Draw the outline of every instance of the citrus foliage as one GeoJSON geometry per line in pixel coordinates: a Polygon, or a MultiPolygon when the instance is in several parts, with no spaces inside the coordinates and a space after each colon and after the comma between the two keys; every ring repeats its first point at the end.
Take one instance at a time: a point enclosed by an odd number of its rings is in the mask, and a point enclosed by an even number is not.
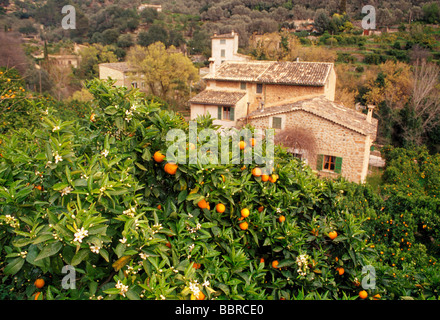
{"type": "MultiPolygon", "coordinates": [[[[362,223],[368,215],[356,217],[344,205],[344,191],[349,187],[345,182],[319,180],[310,169],[281,149],[275,149],[275,176],[268,178],[253,174],[256,165],[223,165],[179,164],[174,175],[163,170],[168,161],[157,162],[152,157],[158,150],[166,155],[166,134],[171,129],[181,129],[188,134],[188,124],[180,115],[162,110],[154,103],[146,103],[138,91],[112,87],[112,83],[93,80],[87,86],[95,98],[87,121],[61,121],[53,109],[43,109],[41,125],[34,129],[22,128],[12,135],[2,136],[0,167],[0,250],[5,285],[14,288],[17,298],[31,298],[36,289],[33,284],[36,278],[45,279],[44,299],[82,299],[93,298],[118,299],[187,299],[199,297],[226,299],[288,299],[315,298],[344,299],[358,296],[362,266],[373,263],[377,258],[376,251],[370,247],[362,223]],[[61,282],[65,265],[75,266],[77,289],[62,289],[61,282]],[[243,218],[241,212],[246,207],[250,214],[243,218]],[[203,200],[208,204],[201,209],[198,203],[203,200]]],[[[212,119],[204,118],[198,121],[198,130],[212,127],[212,119]]],[[[254,142],[250,141],[241,153],[251,152],[254,142]]]]}

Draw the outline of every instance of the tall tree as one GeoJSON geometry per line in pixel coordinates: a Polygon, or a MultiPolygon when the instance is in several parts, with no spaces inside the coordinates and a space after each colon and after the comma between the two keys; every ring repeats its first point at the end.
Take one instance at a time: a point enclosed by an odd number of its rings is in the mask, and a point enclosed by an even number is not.
{"type": "Polygon", "coordinates": [[[424,143],[424,136],[431,130],[440,125],[440,84],[439,80],[440,72],[440,67],[432,63],[428,63],[424,61],[418,61],[414,67],[413,74],[413,81],[412,96],[408,105],[409,113],[414,119],[415,126],[403,126],[403,136],[404,140],[411,144],[420,145],[424,143]]]}
{"type": "Polygon", "coordinates": [[[168,102],[174,100],[178,100],[183,97],[188,95],[188,89],[192,82],[199,79],[197,67],[195,68],[190,59],[186,57],[181,53],[176,53],[175,47],[172,46],[167,50],[164,44],[160,42],[156,42],[146,48],[138,45],[131,48],[127,55],[127,61],[129,65],[133,70],[133,78],[140,82],[144,81],[150,93],[163,99],[168,102]]]}

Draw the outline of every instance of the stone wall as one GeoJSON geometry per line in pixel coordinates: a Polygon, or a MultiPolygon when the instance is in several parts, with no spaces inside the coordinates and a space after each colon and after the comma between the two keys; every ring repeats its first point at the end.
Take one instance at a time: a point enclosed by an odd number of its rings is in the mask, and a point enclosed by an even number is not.
{"type": "Polygon", "coordinates": [[[116,80],[115,86],[125,86],[129,87],[132,83],[127,79],[126,78],[123,72],[115,69],[103,66],[99,66],[99,77],[100,79],[105,80],[109,77],[114,80],[116,80]]]}
{"type": "MultiPolygon", "coordinates": [[[[316,155],[320,154],[333,156],[342,157],[342,166],[341,175],[351,181],[359,183],[365,182],[367,172],[370,146],[370,138],[328,120],[304,111],[295,111],[274,116],[283,117],[284,123],[284,128],[297,127],[309,132],[315,137],[317,149],[315,153],[316,155]]],[[[252,126],[262,129],[268,128],[271,123],[271,115],[249,120],[252,126]]],[[[323,170],[319,171],[320,176],[338,177],[336,173],[323,170]]],[[[312,157],[308,162],[309,166],[315,171],[317,168],[316,157],[312,157]]]]}

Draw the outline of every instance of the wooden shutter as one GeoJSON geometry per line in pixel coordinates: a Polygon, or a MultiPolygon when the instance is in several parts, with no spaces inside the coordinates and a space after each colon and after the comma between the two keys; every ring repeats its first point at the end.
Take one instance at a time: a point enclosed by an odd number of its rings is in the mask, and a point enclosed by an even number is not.
{"type": "Polygon", "coordinates": [[[222,118],[222,107],[220,106],[218,106],[218,119],[221,120],[222,118]]]}
{"type": "Polygon", "coordinates": [[[233,121],[235,120],[235,109],[236,108],[232,107],[230,109],[230,120],[233,121]]]}
{"type": "Polygon", "coordinates": [[[342,158],[340,157],[336,157],[335,163],[335,167],[334,172],[339,173],[341,173],[342,167],[342,158]]]}
{"type": "Polygon", "coordinates": [[[316,169],[319,171],[323,169],[323,163],[324,155],[320,154],[318,155],[317,156],[317,164],[316,169]]]}

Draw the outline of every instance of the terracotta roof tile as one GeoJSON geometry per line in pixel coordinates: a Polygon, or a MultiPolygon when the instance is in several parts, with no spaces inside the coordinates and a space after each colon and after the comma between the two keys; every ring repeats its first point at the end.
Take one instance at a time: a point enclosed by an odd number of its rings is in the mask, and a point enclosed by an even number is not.
{"type": "Polygon", "coordinates": [[[248,61],[244,62],[230,61],[226,61],[217,69],[215,73],[211,73],[205,76],[204,79],[211,80],[236,81],[256,82],[271,84],[299,85],[312,86],[324,86],[333,67],[333,63],[314,62],[258,61],[248,61]]]}
{"type": "Polygon", "coordinates": [[[191,103],[204,104],[216,105],[229,106],[233,106],[241,99],[245,96],[246,92],[231,91],[207,90],[206,89],[188,101],[191,103]]]}
{"type": "Polygon", "coordinates": [[[314,98],[302,100],[292,103],[266,108],[263,111],[259,110],[252,112],[249,116],[249,120],[276,115],[277,114],[292,112],[301,110],[326,119],[352,130],[365,135],[370,135],[374,141],[376,137],[378,120],[373,118],[372,123],[366,122],[366,115],[333,102],[323,96],[319,96],[314,98]]]}
{"type": "Polygon", "coordinates": [[[130,68],[127,62],[117,62],[113,63],[102,63],[98,65],[101,66],[117,70],[123,72],[128,72],[133,70],[134,69],[130,68]]]}

